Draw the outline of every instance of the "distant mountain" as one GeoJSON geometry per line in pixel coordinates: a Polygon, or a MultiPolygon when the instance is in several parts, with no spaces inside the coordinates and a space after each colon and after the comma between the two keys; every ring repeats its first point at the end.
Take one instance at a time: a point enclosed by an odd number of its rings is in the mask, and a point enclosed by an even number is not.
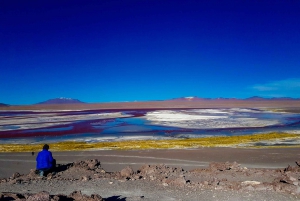
{"type": "Polygon", "coordinates": [[[265,100],[267,99],[262,97],[256,96],[252,96],[254,97],[245,98],[245,100],[255,100],[256,101],[265,100]]]}
{"type": "Polygon", "coordinates": [[[237,100],[239,99],[233,98],[226,98],[220,97],[218,98],[213,99],[216,100],[237,100]]]}
{"type": "Polygon", "coordinates": [[[77,99],[67,98],[62,97],[60,98],[50,99],[46,101],[38,103],[36,104],[72,104],[85,103],[77,99]]]}
{"type": "Polygon", "coordinates": [[[193,96],[189,97],[183,97],[170,99],[173,101],[193,101],[208,100],[212,100],[209,98],[200,98],[196,96],[193,96]]]}
{"type": "Polygon", "coordinates": [[[217,98],[201,98],[196,96],[193,96],[189,97],[183,97],[171,99],[171,100],[175,101],[173,100],[178,101],[194,101],[209,100],[238,100],[235,98],[225,98],[221,97],[217,98]]]}
{"type": "Polygon", "coordinates": [[[265,98],[257,96],[252,96],[254,97],[247,98],[244,100],[253,100],[257,101],[268,100],[300,100],[299,98],[283,97],[279,97],[265,98]]]}
{"type": "Polygon", "coordinates": [[[0,103],[0,107],[4,107],[9,106],[8,104],[0,103]]]}
{"type": "Polygon", "coordinates": [[[265,98],[257,96],[255,96],[243,99],[229,98],[221,98],[223,97],[217,98],[200,98],[196,96],[192,96],[190,97],[184,97],[169,99],[172,101],[193,101],[210,100],[244,100],[255,101],[272,100],[300,100],[300,98],[281,97],[275,98],[277,97],[271,98],[265,98]]]}

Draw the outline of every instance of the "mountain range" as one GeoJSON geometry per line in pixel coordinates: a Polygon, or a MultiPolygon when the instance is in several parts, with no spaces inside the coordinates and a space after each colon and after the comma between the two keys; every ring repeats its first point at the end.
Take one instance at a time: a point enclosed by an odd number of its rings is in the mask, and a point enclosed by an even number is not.
{"type": "Polygon", "coordinates": [[[85,103],[77,99],[68,98],[60,97],[62,98],[58,98],[50,99],[36,104],[74,104],[85,103]]]}
{"type": "Polygon", "coordinates": [[[257,96],[255,96],[243,99],[231,98],[221,98],[223,97],[215,98],[202,98],[195,96],[191,96],[193,97],[184,97],[169,99],[172,101],[193,101],[210,100],[243,100],[256,101],[273,100],[300,100],[300,98],[281,97],[266,98],[257,96]]]}
{"type": "Polygon", "coordinates": [[[0,103],[0,107],[4,107],[9,106],[8,104],[0,103]]]}
{"type": "MultiPolygon", "coordinates": [[[[243,99],[231,98],[225,98],[221,97],[217,98],[203,98],[195,96],[190,96],[192,97],[182,97],[165,100],[160,100],[161,101],[189,101],[194,102],[198,101],[211,100],[232,100],[232,101],[236,100],[255,101],[277,101],[300,100],[300,98],[282,97],[277,97],[267,98],[256,96],[251,97],[243,99]]],[[[37,105],[46,104],[83,104],[86,102],[83,102],[77,99],[68,98],[60,97],[61,98],[56,98],[47,100],[42,102],[36,103],[37,105]]],[[[0,107],[5,107],[10,106],[9,104],[0,103],[0,107]]],[[[160,101],[159,100],[155,100],[158,101],[160,101]]]]}

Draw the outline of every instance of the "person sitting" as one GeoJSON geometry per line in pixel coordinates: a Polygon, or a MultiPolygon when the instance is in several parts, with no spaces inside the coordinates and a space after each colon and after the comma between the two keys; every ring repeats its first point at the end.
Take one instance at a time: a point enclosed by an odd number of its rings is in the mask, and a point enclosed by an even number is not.
{"type": "Polygon", "coordinates": [[[45,172],[50,172],[55,168],[56,164],[56,162],[54,158],[53,160],[52,154],[49,150],[49,146],[50,145],[46,144],[43,146],[43,150],[39,152],[36,158],[36,163],[37,161],[36,168],[39,172],[39,174],[42,178],[43,177],[45,172]]]}

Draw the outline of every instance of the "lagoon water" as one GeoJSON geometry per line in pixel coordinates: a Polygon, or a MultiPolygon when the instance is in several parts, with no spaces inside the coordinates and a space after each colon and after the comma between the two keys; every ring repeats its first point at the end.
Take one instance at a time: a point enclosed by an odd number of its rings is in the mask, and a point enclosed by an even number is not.
{"type": "Polygon", "coordinates": [[[98,110],[88,111],[22,111],[18,112],[8,111],[0,112],[0,143],[40,143],[66,141],[72,140],[92,142],[101,141],[112,141],[132,139],[157,139],[180,138],[202,137],[213,136],[227,136],[274,132],[285,132],[300,133],[300,114],[274,112],[257,109],[249,109],[232,108],[228,109],[189,109],[167,110],[134,110],[112,111],[102,111],[98,110]]]}

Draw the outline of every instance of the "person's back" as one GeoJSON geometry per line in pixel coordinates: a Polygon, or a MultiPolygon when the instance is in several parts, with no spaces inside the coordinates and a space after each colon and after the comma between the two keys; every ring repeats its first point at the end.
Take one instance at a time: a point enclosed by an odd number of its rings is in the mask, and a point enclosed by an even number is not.
{"type": "Polygon", "coordinates": [[[52,167],[53,169],[53,164],[54,160],[50,151],[48,151],[49,147],[49,145],[45,144],[42,151],[39,152],[36,158],[36,163],[37,161],[36,167],[37,171],[38,169],[40,173],[40,176],[43,176],[45,171],[49,171],[52,167]]]}

